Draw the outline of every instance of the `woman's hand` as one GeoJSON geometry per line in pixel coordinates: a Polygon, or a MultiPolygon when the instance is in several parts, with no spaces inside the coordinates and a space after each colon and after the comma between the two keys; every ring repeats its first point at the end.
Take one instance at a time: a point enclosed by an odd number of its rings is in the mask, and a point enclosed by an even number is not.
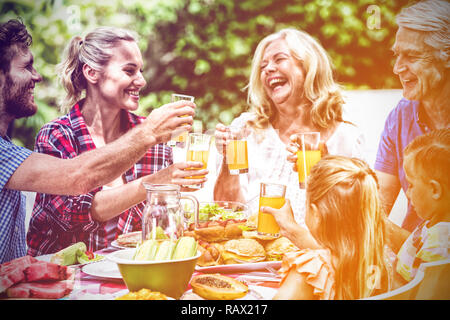
{"type": "MultiPolygon", "coordinates": [[[[143,180],[145,182],[157,183],[174,184],[182,186],[200,184],[207,181],[206,175],[210,172],[206,169],[200,169],[204,166],[202,162],[187,161],[189,162],[185,162],[175,163],[159,171],[154,174],[144,177],[143,180]],[[192,176],[198,177],[202,176],[204,177],[198,178],[187,179],[192,176]]],[[[191,189],[187,188],[182,188],[182,191],[191,191],[191,189]]]]}
{"type": "Polygon", "coordinates": [[[216,124],[215,135],[215,141],[216,147],[219,153],[220,154],[225,157],[226,153],[226,147],[228,135],[227,127],[221,123],[216,124]]]}
{"type": "Polygon", "coordinates": [[[289,153],[287,157],[287,161],[293,163],[293,169],[296,173],[297,169],[297,165],[296,167],[297,159],[297,153],[299,149],[299,146],[297,142],[297,136],[298,135],[294,134],[290,136],[290,141],[286,148],[286,149],[289,153]]]}
{"type": "MultiPolygon", "coordinates": [[[[288,145],[287,144],[286,149],[289,153],[287,157],[287,161],[293,163],[293,169],[296,173],[297,171],[297,152],[302,149],[301,148],[301,143],[300,139],[297,134],[294,134],[290,136],[290,141],[288,145]]],[[[327,146],[326,145],[326,141],[321,140],[319,143],[319,149],[321,152],[321,157],[323,157],[328,154],[327,146]]],[[[305,144],[305,149],[309,150],[312,149],[310,143],[309,145],[306,141],[305,144]]]]}
{"type": "Polygon", "coordinates": [[[181,100],[176,102],[166,104],[158,108],[152,110],[152,111],[143,122],[143,126],[150,130],[149,134],[154,136],[157,143],[166,142],[170,140],[172,136],[176,136],[185,131],[189,132],[192,129],[193,119],[195,115],[195,111],[196,105],[192,102],[185,100],[181,100]]]}

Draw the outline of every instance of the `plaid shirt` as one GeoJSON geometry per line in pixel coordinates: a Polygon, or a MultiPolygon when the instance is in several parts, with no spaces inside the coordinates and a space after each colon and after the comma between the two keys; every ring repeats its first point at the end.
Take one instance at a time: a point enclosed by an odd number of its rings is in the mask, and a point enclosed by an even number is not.
{"type": "MultiPolygon", "coordinates": [[[[33,256],[52,253],[56,252],[76,242],[84,242],[90,251],[94,251],[107,247],[108,243],[107,222],[94,221],[90,214],[90,211],[95,194],[103,189],[99,187],[86,194],[75,196],[61,196],[46,194],[37,194],[30,222],[29,230],[27,236],[28,254],[33,256]]],[[[52,155],[61,158],[73,158],[82,153],[96,148],[85,123],[79,104],[76,104],[69,113],[43,126],[39,132],[36,140],[35,151],[52,155]]],[[[146,175],[152,174],[173,163],[171,148],[163,144],[158,144],[148,150],[144,157],[123,174],[123,178],[127,183],[146,175]]],[[[143,201],[118,215],[117,227],[113,229],[113,238],[117,238],[119,234],[141,229],[141,221],[144,205],[143,201]]],[[[127,112],[129,123],[129,129],[142,122],[144,118],[127,112]]],[[[56,172],[63,178],[65,173],[56,172]]]]}
{"type": "Polygon", "coordinates": [[[4,188],[11,176],[22,163],[32,152],[24,148],[15,145],[7,138],[0,137],[0,264],[25,255],[26,253],[25,230],[25,223],[26,209],[25,196],[19,191],[4,188]]]}

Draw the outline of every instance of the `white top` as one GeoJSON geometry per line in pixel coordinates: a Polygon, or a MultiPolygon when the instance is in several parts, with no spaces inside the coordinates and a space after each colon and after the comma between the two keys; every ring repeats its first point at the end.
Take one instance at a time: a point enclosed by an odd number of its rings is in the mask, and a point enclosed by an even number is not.
{"type": "MultiPolygon", "coordinates": [[[[248,205],[252,213],[258,212],[260,187],[260,182],[270,181],[287,185],[286,194],[286,198],[290,199],[296,222],[304,226],[305,208],[305,190],[299,188],[298,173],[293,170],[293,163],[287,161],[288,152],[285,145],[281,140],[275,129],[269,124],[268,128],[258,132],[265,136],[257,140],[257,133],[253,129],[247,139],[248,149],[249,171],[247,174],[241,174],[240,179],[241,189],[248,205]]],[[[355,126],[347,123],[340,123],[333,134],[326,143],[329,154],[361,158],[359,159],[366,160],[364,153],[365,147],[365,141],[363,133],[355,126]]],[[[254,117],[253,113],[245,112],[232,121],[231,125],[243,126],[249,120],[254,117]]],[[[218,152],[217,165],[219,169],[222,164],[223,156],[218,152]]]]}

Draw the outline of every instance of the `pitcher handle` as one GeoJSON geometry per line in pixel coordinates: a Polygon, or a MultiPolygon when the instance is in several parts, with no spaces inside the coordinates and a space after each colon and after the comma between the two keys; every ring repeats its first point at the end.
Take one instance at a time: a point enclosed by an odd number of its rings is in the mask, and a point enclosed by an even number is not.
{"type": "Polygon", "coordinates": [[[182,199],[190,200],[193,202],[194,206],[194,218],[195,228],[198,228],[199,216],[199,202],[195,196],[182,193],[180,197],[182,199]]]}

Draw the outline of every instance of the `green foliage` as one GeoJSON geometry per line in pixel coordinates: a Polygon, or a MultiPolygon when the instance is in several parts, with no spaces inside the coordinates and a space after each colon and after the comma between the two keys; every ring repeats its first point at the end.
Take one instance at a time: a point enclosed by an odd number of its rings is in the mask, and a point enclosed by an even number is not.
{"type": "Polygon", "coordinates": [[[144,76],[148,83],[143,92],[139,114],[146,115],[152,109],[170,101],[170,93],[175,92],[195,95],[198,108],[196,117],[203,122],[204,128],[214,128],[218,121],[227,123],[247,108],[245,89],[248,79],[253,51],[264,36],[285,27],[293,27],[305,30],[320,41],[331,57],[335,67],[337,80],[348,88],[389,88],[398,87],[398,80],[392,72],[392,60],[390,52],[396,30],[395,14],[410,1],[330,0],[240,0],[141,0],[85,0],[81,1],[51,0],[0,1],[1,22],[20,15],[33,35],[32,51],[35,57],[35,66],[45,80],[37,86],[36,95],[40,110],[38,114],[30,119],[16,122],[14,134],[26,146],[33,147],[35,134],[43,124],[58,115],[58,102],[64,93],[57,81],[55,66],[60,60],[64,47],[72,36],[86,33],[99,25],[113,25],[134,30],[140,37],[139,43],[144,59],[144,76]]]}

